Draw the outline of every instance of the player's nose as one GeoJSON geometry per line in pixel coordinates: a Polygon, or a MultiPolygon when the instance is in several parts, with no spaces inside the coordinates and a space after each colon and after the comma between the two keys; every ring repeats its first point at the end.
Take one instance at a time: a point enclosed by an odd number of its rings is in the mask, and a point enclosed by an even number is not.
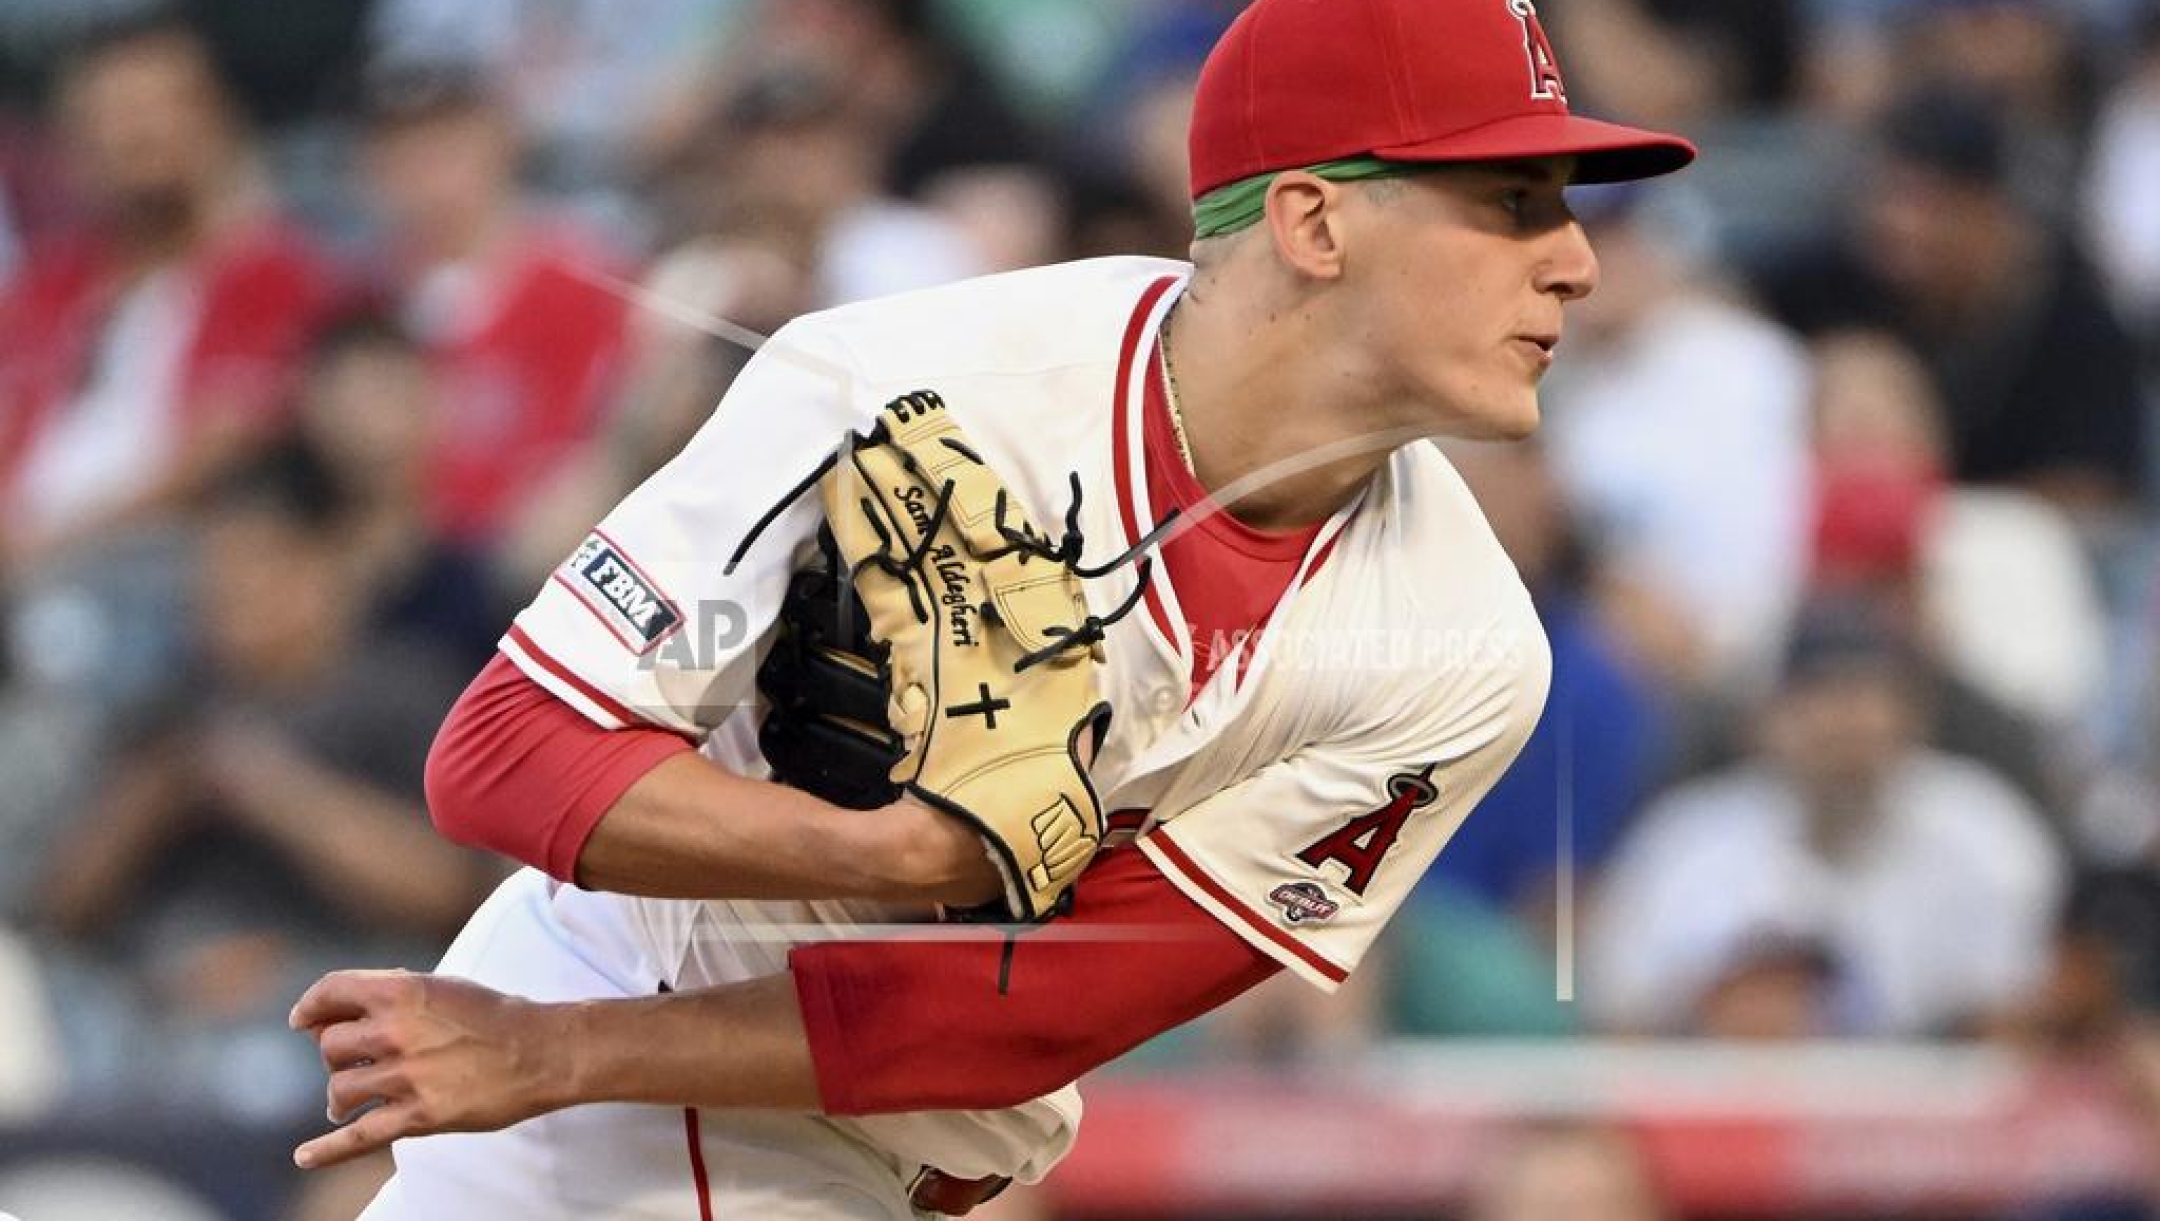
{"type": "Polygon", "coordinates": [[[1566,301],[1582,299],[1596,290],[1600,274],[1599,260],[1580,222],[1571,220],[1549,234],[1549,246],[1540,265],[1537,285],[1538,291],[1551,293],[1566,301]]]}

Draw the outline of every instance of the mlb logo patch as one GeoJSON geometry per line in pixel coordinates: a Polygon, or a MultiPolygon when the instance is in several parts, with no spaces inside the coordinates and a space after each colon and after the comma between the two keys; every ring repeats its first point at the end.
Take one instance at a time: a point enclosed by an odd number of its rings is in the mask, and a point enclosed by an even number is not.
{"type": "Polygon", "coordinates": [[[607,537],[596,532],[587,538],[557,572],[554,579],[568,589],[592,610],[625,647],[642,656],[682,626],[683,613],[640,568],[607,537]]]}
{"type": "Polygon", "coordinates": [[[1323,922],[1337,914],[1340,909],[1339,904],[1328,898],[1317,884],[1300,881],[1281,884],[1268,895],[1269,901],[1280,908],[1287,923],[1323,922]]]}

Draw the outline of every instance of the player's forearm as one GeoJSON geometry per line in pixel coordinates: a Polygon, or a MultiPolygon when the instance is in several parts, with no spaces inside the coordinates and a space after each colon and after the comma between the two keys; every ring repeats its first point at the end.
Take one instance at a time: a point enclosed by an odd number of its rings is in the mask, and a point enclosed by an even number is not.
{"type": "Polygon", "coordinates": [[[867,898],[900,901],[979,903],[999,893],[999,883],[980,842],[962,826],[911,802],[872,811],[847,810],[789,787],[742,777],[694,754],[669,758],[633,784],[603,816],[578,857],[577,881],[586,888],[657,897],[778,899],[867,898]]]}
{"type": "Polygon", "coordinates": [[[293,1028],[309,1032],[331,1074],[327,1089],[330,1118],[342,1126],[299,1147],[294,1160],[305,1169],[342,1163],[408,1137],[448,1132],[492,1131],[566,1107],[605,1102],[812,1111],[819,1106],[811,1055],[790,977],[785,974],[700,992],[582,1003],[538,1003],[499,993],[463,979],[392,971],[357,971],[327,975],[301,996],[290,1017],[293,1028]]]}
{"type": "Polygon", "coordinates": [[[642,999],[591,1002],[570,1007],[566,1026],[575,1034],[562,1045],[568,1105],[608,1102],[722,1108],[756,1108],[816,1112],[820,1106],[812,1057],[791,977],[785,973],[727,986],[642,999]]]}
{"type": "Polygon", "coordinates": [[[981,840],[958,823],[910,802],[876,811],[845,810],[798,791],[740,776],[694,754],[685,739],[654,729],[603,730],[528,678],[500,654],[461,697],[434,743],[426,768],[430,812],[443,836],[510,857],[586,887],[651,897],[780,899],[869,898],[973,905],[994,898],[1001,890],[981,840]]]}

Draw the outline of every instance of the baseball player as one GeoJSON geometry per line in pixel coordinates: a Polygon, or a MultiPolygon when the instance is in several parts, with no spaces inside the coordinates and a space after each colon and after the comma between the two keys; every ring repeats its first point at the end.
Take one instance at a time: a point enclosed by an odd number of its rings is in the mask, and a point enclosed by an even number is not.
{"type": "MultiPolygon", "coordinates": [[[[1117,258],[1005,275],[811,315],[773,337],[686,451],[609,515],[524,611],[444,729],[430,763],[431,805],[446,831],[530,863],[479,910],[434,976],[355,972],[326,977],[294,1009],[328,1066],[334,1131],[300,1147],[300,1165],[324,1166],[394,1142],[398,1172],[366,1218],[894,1218],[963,1213],[1009,1179],[1039,1180],[1071,1146],[1080,1117],[1079,1075],[1284,969],[1334,989],[1535,725],[1550,664],[1528,595],[1432,436],[1519,438],[1531,432],[1567,305],[1595,287],[1598,267],[1562,189],[1677,170],[1694,155],[1684,140],[1570,116],[1558,65],[1530,0],[1257,0],[1213,52],[1200,81],[1190,145],[1199,237],[1193,264],[1117,258]],[[1035,660],[1091,655],[1108,718],[1071,731],[1099,812],[1077,886],[1029,888],[1066,859],[1047,848],[1032,867],[921,785],[870,812],[771,781],[755,686],[801,570],[852,512],[853,494],[801,495],[844,437],[839,471],[877,447],[906,449],[893,472],[938,462],[996,473],[998,517],[1035,563],[1075,582],[1085,616],[1051,632],[1035,660]],[[1013,911],[1059,919],[941,936],[865,936],[1001,897],[1013,911]]],[[[988,515],[933,478],[875,528],[920,538],[848,565],[897,573],[988,515]]],[[[923,621],[953,639],[1027,625],[912,585],[923,621]]],[[[1009,722],[1032,711],[986,689],[938,690],[941,724],[1009,722]]]]}

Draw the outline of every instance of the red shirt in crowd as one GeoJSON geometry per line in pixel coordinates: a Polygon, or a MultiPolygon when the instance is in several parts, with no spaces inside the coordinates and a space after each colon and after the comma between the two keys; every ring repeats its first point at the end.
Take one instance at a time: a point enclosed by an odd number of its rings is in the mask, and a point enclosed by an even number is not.
{"type": "Polygon", "coordinates": [[[563,229],[532,226],[506,244],[496,262],[476,269],[434,273],[411,306],[436,362],[440,411],[430,485],[434,523],[448,539],[484,546],[511,522],[518,508],[570,457],[593,441],[618,382],[628,306],[615,288],[619,264],[593,244],[563,229]]]}
{"type": "MultiPolygon", "coordinates": [[[[185,316],[171,320],[186,333],[171,401],[148,406],[170,419],[172,435],[181,442],[215,422],[275,423],[290,404],[304,350],[334,303],[334,278],[313,243],[296,225],[272,215],[213,238],[172,268],[190,287],[185,316]]],[[[0,297],[0,492],[11,490],[40,437],[91,384],[115,311],[133,283],[117,249],[95,232],[78,232],[34,247],[0,297]]]]}

